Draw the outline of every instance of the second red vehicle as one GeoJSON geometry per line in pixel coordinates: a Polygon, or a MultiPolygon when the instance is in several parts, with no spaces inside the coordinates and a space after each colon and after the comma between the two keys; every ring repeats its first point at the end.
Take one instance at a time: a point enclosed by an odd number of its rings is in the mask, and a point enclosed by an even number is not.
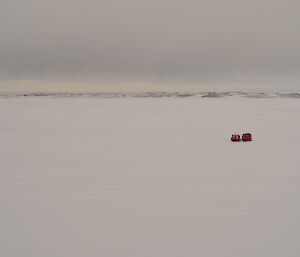
{"type": "Polygon", "coordinates": [[[249,133],[244,133],[242,136],[242,141],[252,141],[252,135],[249,133]]]}

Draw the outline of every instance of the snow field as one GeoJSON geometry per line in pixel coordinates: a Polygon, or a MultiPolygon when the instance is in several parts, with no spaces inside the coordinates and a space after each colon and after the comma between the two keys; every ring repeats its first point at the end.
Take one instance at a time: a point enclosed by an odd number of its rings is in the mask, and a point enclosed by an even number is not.
{"type": "Polygon", "coordinates": [[[299,256],[300,217],[299,158],[300,105],[298,99],[267,99],[229,98],[190,99],[154,98],[107,99],[73,98],[23,97],[19,98],[0,99],[0,205],[0,256],[53,257],[101,256],[105,257],[202,256],[222,257],[243,256],[267,257],[299,256]],[[231,133],[252,133],[254,141],[234,143],[230,141],[231,133]]]}

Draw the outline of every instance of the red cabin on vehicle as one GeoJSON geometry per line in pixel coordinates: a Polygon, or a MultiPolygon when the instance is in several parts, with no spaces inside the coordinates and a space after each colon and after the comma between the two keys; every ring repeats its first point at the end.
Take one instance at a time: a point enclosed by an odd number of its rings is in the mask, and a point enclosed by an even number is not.
{"type": "Polygon", "coordinates": [[[244,133],[242,136],[242,140],[245,141],[252,141],[252,135],[249,133],[244,133]]]}
{"type": "Polygon", "coordinates": [[[241,140],[240,135],[236,134],[233,134],[231,137],[231,141],[236,142],[237,142],[241,140]]]}

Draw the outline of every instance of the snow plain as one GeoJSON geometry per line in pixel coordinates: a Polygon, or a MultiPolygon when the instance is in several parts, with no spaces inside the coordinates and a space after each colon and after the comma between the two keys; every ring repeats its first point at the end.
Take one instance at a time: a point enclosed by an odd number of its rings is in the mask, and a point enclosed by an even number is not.
{"type": "Polygon", "coordinates": [[[131,98],[127,99],[24,97],[0,98],[0,207],[0,256],[11,257],[97,257],[192,257],[196,256],[221,257],[291,257],[300,255],[300,168],[299,161],[300,99],[278,98],[251,99],[238,96],[227,98],[131,98]],[[254,141],[250,143],[230,143],[231,133],[253,132],[254,141]]]}

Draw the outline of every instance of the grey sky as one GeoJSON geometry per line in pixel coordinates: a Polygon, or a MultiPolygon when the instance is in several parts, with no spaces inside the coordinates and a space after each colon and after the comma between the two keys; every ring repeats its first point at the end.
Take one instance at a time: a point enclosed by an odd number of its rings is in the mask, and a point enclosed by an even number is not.
{"type": "Polygon", "coordinates": [[[83,85],[94,84],[96,89],[102,90],[104,85],[117,84],[114,89],[124,89],[131,83],[139,83],[142,91],[144,85],[161,85],[162,91],[174,83],[179,90],[201,89],[206,85],[219,85],[224,88],[232,84],[246,85],[250,87],[269,85],[279,88],[287,88],[300,89],[300,28],[300,1],[252,0],[197,0],[106,0],[0,0],[0,87],[6,90],[8,86],[14,88],[14,83],[19,85],[18,89],[22,89],[22,81],[34,81],[43,82],[51,88],[51,82],[61,85],[65,83],[83,85]]]}

